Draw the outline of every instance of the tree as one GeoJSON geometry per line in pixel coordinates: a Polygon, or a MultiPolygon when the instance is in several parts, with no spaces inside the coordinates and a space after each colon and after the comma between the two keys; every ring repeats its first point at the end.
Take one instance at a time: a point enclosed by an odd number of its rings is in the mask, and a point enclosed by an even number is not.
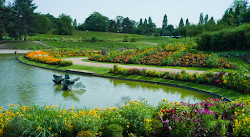
{"type": "Polygon", "coordinates": [[[39,24],[38,31],[39,29],[38,33],[46,34],[47,33],[51,30],[51,23],[48,17],[49,16],[37,14],[36,17],[38,18],[38,22],[37,23],[39,24]]]}
{"type": "Polygon", "coordinates": [[[250,8],[248,8],[248,10],[244,13],[242,15],[242,22],[245,23],[250,23],[250,8]]]}
{"type": "Polygon", "coordinates": [[[233,27],[237,26],[237,21],[236,23],[235,15],[232,8],[231,8],[227,10],[223,16],[221,20],[223,23],[224,21],[226,25],[227,23],[227,26],[233,27]]]}
{"type": "Polygon", "coordinates": [[[199,19],[199,23],[197,24],[202,25],[204,24],[203,13],[201,13],[199,19]]]}
{"type": "Polygon", "coordinates": [[[77,21],[78,20],[74,19],[73,24],[74,29],[77,29],[78,28],[77,21]]]}
{"type": "Polygon", "coordinates": [[[179,24],[179,28],[184,27],[184,23],[183,18],[181,18],[179,24]]]}
{"type": "Polygon", "coordinates": [[[165,36],[170,33],[168,32],[167,31],[168,21],[167,16],[165,13],[162,25],[162,30],[160,31],[160,35],[165,36]]]}
{"type": "Polygon", "coordinates": [[[167,26],[166,31],[167,29],[167,34],[169,35],[173,35],[174,29],[175,31],[173,24],[172,26],[171,24],[167,26]]]}
{"type": "Polygon", "coordinates": [[[73,29],[74,29],[72,25],[72,18],[70,16],[63,14],[62,13],[59,17],[59,19],[56,24],[57,25],[56,30],[56,34],[61,35],[72,35],[73,33],[73,29]]]}
{"type": "Polygon", "coordinates": [[[109,23],[109,30],[107,31],[112,32],[116,32],[117,31],[116,28],[116,21],[114,20],[110,20],[109,23]]]}
{"type": "Polygon", "coordinates": [[[5,0],[0,0],[0,40],[2,40],[3,32],[4,34],[5,30],[3,23],[3,19],[4,15],[3,17],[4,12],[3,14],[4,10],[4,6],[5,0]]]}
{"type": "Polygon", "coordinates": [[[166,29],[168,24],[167,15],[165,13],[162,25],[162,29],[166,29]]]}
{"type": "Polygon", "coordinates": [[[104,16],[97,12],[95,12],[89,16],[85,21],[84,25],[86,30],[96,31],[100,31],[103,32],[108,31],[109,24],[109,20],[108,17],[104,16]]]}
{"type": "Polygon", "coordinates": [[[151,17],[149,17],[148,22],[148,34],[150,35],[155,32],[156,26],[152,21],[151,17]]]}
{"type": "Polygon", "coordinates": [[[209,18],[207,13],[204,19],[204,24],[207,24],[209,18]]]}
{"type": "Polygon", "coordinates": [[[186,20],[186,24],[184,25],[189,26],[190,25],[188,17],[186,20]]]}
{"type": "Polygon", "coordinates": [[[13,6],[16,19],[16,32],[18,35],[18,37],[21,37],[23,35],[25,36],[24,40],[26,40],[28,34],[30,35],[34,34],[37,30],[36,27],[37,27],[35,23],[35,16],[34,11],[37,7],[33,2],[33,0],[15,0],[13,6]]]}
{"type": "Polygon", "coordinates": [[[116,27],[117,32],[122,32],[122,23],[124,19],[124,17],[122,16],[117,16],[116,19],[116,24],[115,29],[116,27]]]}
{"type": "Polygon", "coordinates": [[[216,31],[217,29],[216,24],[212,16],[207,23],[204,25],[206,26],[204,26],[206,31],[216,31]]]}
{"type": "Polygon", "coordinates": [[[134,28],[133,26],[133,22],[127,17],[125,18],[124,19],[122,23],[122,29],[123,33],[132,33],[134,28]]]}

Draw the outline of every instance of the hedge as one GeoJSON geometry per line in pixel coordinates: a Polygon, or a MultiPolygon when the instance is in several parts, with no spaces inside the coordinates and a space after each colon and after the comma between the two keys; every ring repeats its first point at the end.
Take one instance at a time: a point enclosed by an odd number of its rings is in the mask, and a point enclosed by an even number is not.
{"type": "Polygon", "coordinates": [[[221,31],[210,32],[206,32],[202,34],[197,37],[196,41],[198,44],[198,49],[200,50],[219,51],[238,50],[249,50],[250,48],[250,24],[248,23],[249,24],[244,24],[235,28],[221,30],[221,31]]]}

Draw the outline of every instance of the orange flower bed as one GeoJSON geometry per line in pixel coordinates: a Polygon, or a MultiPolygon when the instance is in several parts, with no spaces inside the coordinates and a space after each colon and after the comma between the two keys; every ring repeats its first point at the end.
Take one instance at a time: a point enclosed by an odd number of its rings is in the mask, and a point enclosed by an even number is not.
{"type": "Polygon", "coordinates": [[[25,54],[25,58],[26,58],[33,61],[47,64],[56,65],[64,66],[68,66],[72,65],[72,62],[70,61],[63,61],[65,60],[55,58],[54,56],[48,53],[43,51],[44,50],[39,50],[41,51],[35,51],[28,53],[25,54]]]}

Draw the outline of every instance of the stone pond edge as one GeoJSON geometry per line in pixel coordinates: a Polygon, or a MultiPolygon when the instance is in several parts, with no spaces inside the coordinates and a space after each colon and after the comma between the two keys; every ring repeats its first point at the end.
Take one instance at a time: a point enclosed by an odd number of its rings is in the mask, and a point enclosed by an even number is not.
{"type": "Polygon", "coordinates": [[[62,70],[50,68],[34,65],[24,62],[18,58],[20,58],[21,57],[17,57],[18,61],[24,64],[31,66],[40,68],[45,69],[52,70],[56,71],[65,72],[76,74],[92,76],[107,78],[117,79],[121,80],[125,80],[138,82],[142,82],[154,84],[164,85],[169,86],[176,87],[184,89],[192,90],[198,92],[204,93],[214,96],[218,98],[224,98],[225,102],[226,101],[230,102],[233,101],[228,98],[215,93],[212,93],[207,91],[194,88],[190,87],[183,86],[175,84],[161,82],[157,82],[146,80],[131,79],[125,78],[116,77],[101,75],[96,74],[92,73],[93,74],[82,72],[80,72],[68,70],[62,70]]]}

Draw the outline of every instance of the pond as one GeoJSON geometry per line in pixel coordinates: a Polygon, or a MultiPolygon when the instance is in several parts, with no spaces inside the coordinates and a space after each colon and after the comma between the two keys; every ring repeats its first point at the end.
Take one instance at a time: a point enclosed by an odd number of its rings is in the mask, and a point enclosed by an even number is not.
{"type": "Polygon", "coordinates": [[[148,103],[152,105],[157,105],[162,99],[166,99],[169,101],[179,101],[194,103],[199,102],[205,99],[212,98],[214,97],[206,94],[175,87],[166,86],[147,83],[135,82],[113,79],[79,75],[69,74],[71,78],[81,77],[79,81],[86,86],[85,90],[69,91],[63,91],[52,82],[53,74],[59,74],[64,75],[64,73],[43,69],[22,64],[17,60],[15,55],[0,55],[0,106],[5,108],[10,104],[33,105],[37,105],[41,106],[48,105],[56,105],[67,108],[71,108],[72,106],[80,108],[85,107],[91,108],[100,107],[102,108],[107,107],[114,107],[118,105],[123,105],[123,101],[134,100],[148,100],[148,103]]]}

